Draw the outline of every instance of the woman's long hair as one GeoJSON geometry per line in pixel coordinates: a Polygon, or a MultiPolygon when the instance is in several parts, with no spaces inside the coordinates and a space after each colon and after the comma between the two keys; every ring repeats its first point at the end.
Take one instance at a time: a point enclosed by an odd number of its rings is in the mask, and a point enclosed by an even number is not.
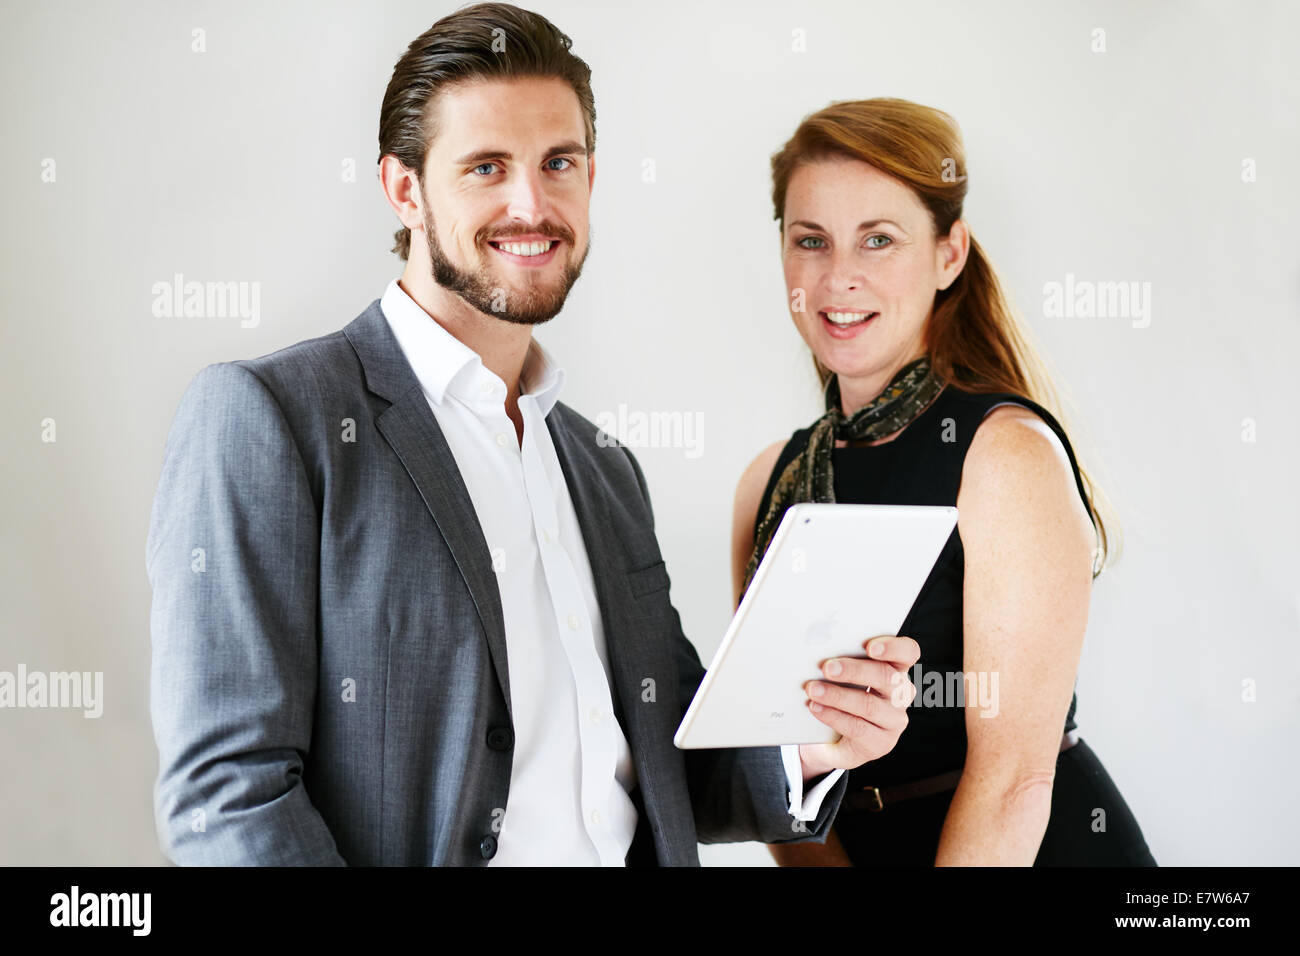
{"type": "MultiPolygon", "coordinates": [[[[772,158],[774,218],[784,227],[785,198],[790,178],[799,165],[825,158],[847,157],[861,160],[909,186],[930,212],[936,237],[945,237],[961,215],[968,184],[961,131],[951,116],[939,110],[898,98],[836,102],[804,118],[788,142],[772,158]]],[[[963,390],[978,393],[1008,392],[1026,397],[1045,407],[1067,428],[1057,392],[1046,364],[1007,301],[995,272],[977,241],[971,237],[967,261],[960,275],[947,289],[936,292],[933,308],[924,330],[924,346],[936,375],[963,390]]],[[[1113,509],[1076,454],[1098,543],[1093,576],[1117,558],[1119,548],[1113,509]]],[[[831,373],[813,356],[821,385],[825,386],[831,373]]]]}

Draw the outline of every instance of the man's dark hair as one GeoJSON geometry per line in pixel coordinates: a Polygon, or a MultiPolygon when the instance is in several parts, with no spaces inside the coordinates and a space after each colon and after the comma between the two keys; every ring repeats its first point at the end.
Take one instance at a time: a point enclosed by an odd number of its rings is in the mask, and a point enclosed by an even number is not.
{"type": "MultiPolygon", "coordinates": [[[[552,77],[566,81],[574,90],[584,115],[588,155],[595,147],[595,106],[590,84],[590,67],[570,50],[572,40],[541,15],[504,3],[478,3],[449,14],[412,42],[396,64],[383,99],[379,130],[380,161],[387,153],[396,156],[406,168],[415,171],[421,184],[426,154],[435,133],[434,104],[438,94],[453,84],[477,80],[552,77]]],[[[394,251],[405,260],[410,253],[410,230],[403,226],[396,233],[394,251]]]]}

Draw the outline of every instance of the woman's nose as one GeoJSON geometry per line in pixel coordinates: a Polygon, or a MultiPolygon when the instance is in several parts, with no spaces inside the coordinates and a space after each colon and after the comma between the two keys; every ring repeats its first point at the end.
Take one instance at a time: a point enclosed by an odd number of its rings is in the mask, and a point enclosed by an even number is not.
{"type": "Polygon", "coordinates": [[[825,278],[829,291],[833,293],[852,292],[860,290],[866,284],[866,277],[859,258],[851,252],[838,251],[832,254],[829,271],[825,278]]]}

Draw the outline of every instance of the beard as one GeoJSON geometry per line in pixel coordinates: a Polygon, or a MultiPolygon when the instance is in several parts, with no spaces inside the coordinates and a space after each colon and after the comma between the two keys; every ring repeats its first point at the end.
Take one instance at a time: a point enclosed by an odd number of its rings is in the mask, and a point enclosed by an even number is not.
{"type": "Polygon", "coordinates": [[[451,261],[439,243],[430,207],[426,199],[424,219],[425,233],[430,256],[432,277],[436,283],[457,295],[468,304],[485,315],[520,325],[536,325],[548,321],[560,311],[573,285],[578,279],[590,248],[590,241],[578,261],[566,264],[563,274],[554,285],[543,286],[538,282],[529,283],[524,291],[516,290],[495,275],[486,264],[486,257],[490,254],[489,239],[506,239],[531,232],[562,240],[572,248],[574,242],[571,230],[543,221],[539,226],[510,232],[489,233],[483,229],[474,237],[480,265],[473,271],[463,270],[451,261]]]}

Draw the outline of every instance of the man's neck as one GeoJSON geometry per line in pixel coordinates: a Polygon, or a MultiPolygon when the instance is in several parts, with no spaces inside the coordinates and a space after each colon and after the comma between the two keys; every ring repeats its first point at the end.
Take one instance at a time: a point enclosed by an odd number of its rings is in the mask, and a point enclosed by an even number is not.
{"type": "Polygon", "coordinates": [[[518,410],[518,400],[521,390],[520,378],[532,340],[532,327],[489,317],[465,303],[460,297],[438,285],[427,272],[422,274],[408,265],[398,281],[404,292],[444,329],[479,355],[485,367],[501,378],[506,386],[506,412],[515,424],[517,436],[522,440],[522,418],[518,410]]]}

